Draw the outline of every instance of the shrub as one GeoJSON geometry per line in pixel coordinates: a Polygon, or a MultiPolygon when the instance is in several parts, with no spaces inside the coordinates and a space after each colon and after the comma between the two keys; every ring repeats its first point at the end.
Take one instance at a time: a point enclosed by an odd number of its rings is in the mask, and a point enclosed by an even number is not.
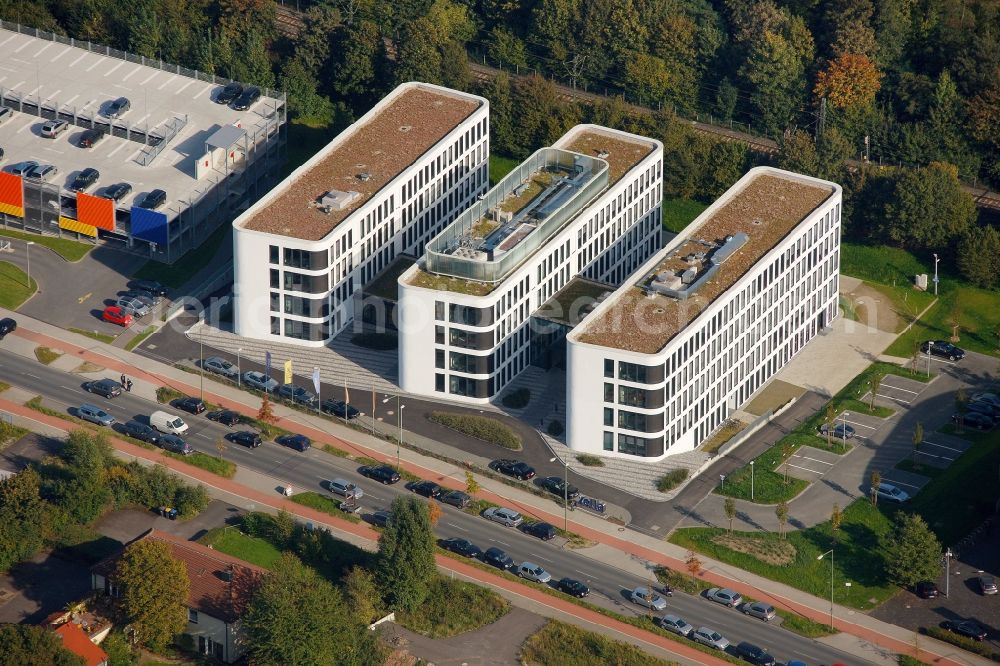
{"type": "Polygon", "coordinates": [[[659,565],[654,571],[656,577],[659,582],[679,591],[694,595],[698,595],[704,590],[710,588],[711,584],[694,576],[679,572],[659,565]]]}
{"type": "Polygon", "coordinates": [[[469,436],[498,445],[511,450],[520,450],[522,446],[520,437],[514,430],[497,420],[488,417],[441,412],[432,412],[428,417],[431,421],[452,429],[469,436]]]}
{"type": "Polygon", "coordinates": [[[675,488],[686,480],[688,476],[688,471],[685,467],[672,470],[657,480],[657,489],[661,492],[668,492],[675,488]]]}
{"type": "Polygon", "coordinates": [[[559,420],[551,420],[547,428],[548,434],[553,437],[558,437],[562,435],[564,431],[563,423],[559,420]]]}
{"type": "Polygon", "coordinates": [[[981,642],[968,638],[952,632],[940,627],[928,627],[926,630],[927,635],[951,644],[978,655],[985,657],[994,661],[1000,661],[1000,653],[994,651],[993,647],[990,643],[985,641],[981,642]]]}
{"type": "Polygon", "coordinates": [[[185,394],[171,387],[160,386],[156,391],[156,395],[158,403],[167,404],[173,400],[185,397],[185,394]]]}
{"type": "Polygon", "coordinates": [[[530,389],[525,388],[521,388],[504,395],[501,401],[504,406],[513,409],[520,409],[526,407],[530,401],[531,395],[530,389]]]}
{"type": "Polygon", "coordinates": [[[604,467],[604,462],[600,457],[589,454],[581,454],[576,456],[577,461],[581,463],[582,465],[590,467],[604,467]]]}

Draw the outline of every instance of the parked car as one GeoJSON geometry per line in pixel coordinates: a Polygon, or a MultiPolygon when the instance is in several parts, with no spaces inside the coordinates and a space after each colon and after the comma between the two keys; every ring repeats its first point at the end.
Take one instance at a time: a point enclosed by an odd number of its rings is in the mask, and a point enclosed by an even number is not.
{"type": "Polygon", "coordinates": [[[159,446],[165,450],[183,455],[191,455],[195,450],[179,436],[174,434],[164,434],[160,436],[159,446]]]}
{"type": "Polygon", "coordinates": [[[551,575],[540,566],[530,562],[523,562],[518,568],[516,572],[518,576],[537,583],[546,584],[552,579],[551,575]]]}
{"type": "Polygon", "coordinates": [[[400,481],[400,475],[394,468],[384,465],[380,466],[366,465],[359,468],[359,472],[363,475],[386,485],[394,484],[400,481]]]}
{"type": "Polygon", "coordinates": [[[317,399],[315,395],[303,388],[292,383],[280,385],[277,390],[277,395],[281,397],[292,401],[295,403],[309,406],[314,404],[317,399]]]}
{"type": "MultiPolygon", "coordinates": [[[[855,430],[850,424],[839,423],[834,426],[831,433],[833,437],[845,440],[853,438],[857,432],[855,430]]],[[[822,424],[819,429],[820,434],[825,436],[829,429],[829,424],[822,424]]]]}
{"type": "Polygon", "coordinates": [[[198,415],[206,411],[207,407],[204,401],[195,397],[184,397],[173,402],[172,406],[192,414],[198,415]]]}
{"type": "Polygon", "coordinates": [[[540,484],[542,488],[561,498],[567,498],[570,500],[574,500],[578,498],[580,494],[579,489],[571,484],[567,484],[562,478],[555,476],[551,476],[541,479],[540,484]]]}
{"type": "Polygon", "coordinates": [[[995,421],[989,416],[983,413],[974,411],[963,414],[955,413],[952,417],[952,421],[957,424],[961,422],[962,426],[982,431],[990,431],[995,425],[995,421]]]}
{"type": "Polygon", "coordinates": [[[880,482],[874,490],[875,494],[881,499],[901,504],[909,500],[910,496],[906,492],[895,486],[889,483],[884,482],[880,482]]]}
{"type": "Polygon", "coordinates": [[[634,588],[630,595],[630,600],[634,603],[646,607],[655,611],[661,611],[666,609],[667,605],[666,599],[652,589],[643,586],[634,588]]]}
{"type": "Polygon", "coordinates": [[[270,393],[274,391],[279,385],[276,380],[265,375],[264,373],[255,371],[248,371],[243,374],[242,378],[242,382],[248,386],[257,390],[270,393]]]}
{"type": "Polygon", "coordinates": [[[966,354],[964,350],[949,342],[941,341],[927,341],[922,344],[920,348],[922,353],[942,357],[952,361],[962,360],[966,354]]]}
{"type": "Polygon", "coordinates": [[[978,581],[980,592],[984,595],[992,595],[997,594],[998,590],[996,582],[993,576],[984,574],[978,576],[978,581]]]}
{"type": "Polygon", "coordinates": [[[37,161],[29,160],[18,162],[9,167],[9,172],[15,175],[22,176],[39,164],[37,161]]]}
{"type": "Polygon", "coordinates": [[[690,634],[690,638],[697,643],[720,650],[726,650],[730,645],[729,641],[718,632],[712,629],[705,627],[701,627],[690,634]]]}
{"type": "Polygon", "coordinates": [[[995,393],[987,392],[974,392],[969,397],[969,402],[984,402],[990,404],[995,407],[1000,408],[1000,396],[995,393]]]}
{"type": "Polygon", "coordinates": [[[84,404],[77,408],[77,416],[84,420],[98,425],[107,426],[113,425],[116,421],[114,417],[99,407],[89,404],[84,404]]]}
{"type": "Polygon", "coordinates": [[[391,512],[383,510],[378,510],[369,516],[369,520],[373,525],[384,528],[387,527],[391,519],[391,512]]]}
{"type": "Polygon", "coordinates": [[[153,444],[158,444],[160,437],[159,433],[155,429],[148,425],[135,420],[129,420],[123,426],[123,431],[125,435],[153,444]]]}
{"type": "Polygon", "coordinates": [[[119,293],[120,296],[138,300],[151,309],[160,303],[161,298],[148,293],[137,290],[130,290],[119,293]]]}
{"type": "Polygon", "coordinates": [[[167,293],[167,288],[157,281],[153,280],[141,279],[130,283],[131,288],[146,292],[156,296],[165,296],[167,293]]]}
{"type": "Polygon", "coordinates": [[[179,417],[164,411],[157,410],[153,412],[149,417],[149,421],[150,425],[160,432],[166,434],[179,435],[188,431],[188,425],[179,417]]]}
{"type": "Polygon", "coordinates": [[[119,182],[106,187],[104,191],[98,196],[118,202],[125,198],[132,190],[132,185],[126,182],[119,182]]]}
{"type": "Polygon", "coordinates": [[[978,413],[986,415],[995,421],[1000,417],[1000,408],[996,407],[990,403],[981,401],[971,401],[966,403],[966,413],[978,413]]]}
{"type": "Polygon", "coordinates": [[[84,382],[82,386],[86,391],[97,394],[109,399],[119,396],[122,390],[121,384],[114,380],[105,378],[103,379],[95,380],[84,382]]]}
{"type": "Polygon", "coordinates": [[[347,418],[348,420],[356,418],[360,415],[360,411],[354,407],[342,401],[333,399],[324,399],[321,403],[320,407],[321,411],[335,416],[341,418],[347,418]]]}
{"type": "Polygon", "coordinates": [[[166,201],[167,196],[165,191],[161,189],[154,189],[143,196],[139,201],[137,205],[139,208],[148,209],[156,209],[163,205],[166,201]]]}
{"type": "Polygon", "coordinates": [[[418,494],[428,498],[438,498],[442,492],[441,486],[431,481],[424,480],[413,483],[409,488],[409,489],[418,494]]]}
{"type": "Polygon", "coordinates": [[[46,181],[56,176],[60,172],[56,166],[48,164],[38,164],[23,175],[28,178],[46,181]]]}
{"type": "Polygon", "coordinates": [[[206,358],[202,362],[203,369],[213,373],[221,375],[228,378],[234,378],[238,375],[238,371],[235,365],[218,356],[214,356],[206,358]]]}
{"type": "Polygon", "coordinates": [[[499,548],[495,547],[491,547],[486,550],[483,555],[483,561],[488,564],[502,570],[508,570],[514,566],[513,560],[506,552],[499,548]]]}
{"type": "Polygon", "coordinates": [[[471,504],[472,498],[467,494],[461,491],[454,490],[443,494],[438,498],[440,502],[447,504],[463,509],[471,504]]]}
{"type": "Polygon", "coordinates": [[[482,554],[482,550],[464,538],[456,537],[444,539],[439,541],[440,546],[445,549],[469,558],[479,558],[482,554]]]}
{"type": "Polygon", "coordinates": [[[216,96],[214,101],[219,104],[227,105],[231,103],[242,94],[244,89],[242,85],[236,82],[232,82],[225,85],[216,96]]]}
{"type": "Polygon", "coordinates": [[[536,522],[524,526],[523,530],[527,534],[534,536],[542,540],[547,541],[553,539],[557,533],[556,528],[550,524],[545,522],[536,522]]]}
{"type": "Polygon", "coordinates": [[[105,115],[110,118],[115,119],[123,115],[131,109],[130,101],[124,97],[120,97],[110,102],[108,106],[105,115]]]}
{"type": "Polygon", "coordinates": [[[245,89],[233,102],[233,109],[241,111],[247,110],[252,107],[261,96],[261,92],[259,88],[255,86],[252,86],[245,89]]]}
{"type": "Polygon", "coordinates": [[[126,297],[120,297],[115,304],[124,311],[136,318],[140,318],[150,313],[150,308],[137,299],[133,299],[126,297]]]}
{"type": "Polygon", "coordinates": [[[306,436],[299,434],[289,434],[285,435],[281,435],[275,438],[275,442],[280,445],[288,447],[298,451],[303,452],[311,447],[311,440],[306,436]]]}
{"type": "Polygon", "coordinates": [[[507,527],[518,527],[523,521],[523,517],[517,512],[511,509],[502,507],[490,507],[484,511],[483,516],[489,520],[502,524],[507,527]]]}
{"type": "Polygon", "coordinates": [[[258,433],[250,431],[237,431],[228,433],[224,436],[226,440],[251,448],[256,448],[260,446],[263,441],[258,433]]]}
{"type": "Polygon", "coordinates": [[[743,641],[736,645],[735,651],[741,659],[757,666],[774,666],[776,662],[773,656],[768,653],[765,649],[751,643],[743,641]]]}
{"type": "Polygon", "coordinates": [[[939,590],[936,584],[930,581],[923,581],[917,583],[914,588],[914,591],[917,596],[924,599],[931,599],[939,597],[939,590]]]}
{"type": "Polygon", "coordinates": [[[67,121],[59,120],[47,120],[42,125],[40,132],[42,137],[55,139],[69,128],[69,124],[67,121]]]}
{"type": "Polygon", "coordinates": [[[0,341],[8,334],[16,330],[17,326],[16,320],[9,318],[0,319],[0,341]]]}
{"type": "Polygon", "coordinates": [[[940,626],[947,630],[977,641],[982,641],[986,639],[988,633],[978,624],[970,620],[960,621],[943,621],[940,626]]]}
{"type": "Polygon", "coordinates": [[[710,600],[727,606],[731,608],[736,607],[743,603],[742,597],[739,593],[727,588],[719,588],[715,587],[709,589],[706,593],[706,598],[710,600]]]}
{"type": "Polygon", "coordinates": [[[78,141],[78,146],[82,148],[91,148],[97,145],[106,135],[104,131],[97,129],[88,129],[82,133],[78,141]]]}
{"type": "Polygon", "coordinates": [[[123,327],[127,327],[131,325],[133,321],[133,316],[128,312],[117,306],[107,306],[102,313],[102,319],[111,323],[119,325],[123,327]]]}
{"type": "Polygon", "coordinates": [[[332,493],[346,497],[352,497],[355,499],[359,499],[364,495],[363,490],[354,483],[340,478],[336,478],[327,482],[327,486],[332,493]]]}
{"type": "Polygon", "coordinates": [[[242,421],[242,417],[239,413],[232,410],[217,410],[207,414],[207,418],[214,421],[227,426],[230,427],[240,424],[242,421]]]}
{"type": "Polygon", "coordinates": [[[535,470],[529,465],[520,461],[509,459],[501,459],[492,461],[489,465],[490,468],[501,473],[511,476],[520,480],[527,480],[535,477],[535,470]]]}
{"type": "Polygon", "coordinates": [[[662,628],[684,637],[688,637],[693,630],[693,626],[678,616],[667,614],[669,615],[654,617],[653,622],[662,628]]]}
{"type": "Polygon", "coordinates": [[[564,578],[559,580],[556,587],[560,591],[571,596],[578,598],[583,598],[589,595],[590,590],[588,586],[578,580],[570,578],[564,578]]]}
{"type": "Polygon", "coordinates": [[[13,115],[13,110],[8,107],[0,107],[0,124],[10,119],[13,115]]]}
{"type": "Polygon", "coordinates": [[[763,602],[757,601],[744,603],[739,609],[745,614],[762,620],[768,622],[774,618],[776,614],[774,607],[763,602]]]}
{"type": "Polygon", "coordinates": [[[81,192],[86,190],[97,182],[100,176],[99,171],[93,168],[88,167],[79,172],[70,185],[69,189],[76,192],[81,192]]]}

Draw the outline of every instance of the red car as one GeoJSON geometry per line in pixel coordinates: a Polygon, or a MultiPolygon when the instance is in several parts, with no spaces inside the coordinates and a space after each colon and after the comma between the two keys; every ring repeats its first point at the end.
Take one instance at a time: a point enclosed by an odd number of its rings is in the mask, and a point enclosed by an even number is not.
{"type": "Polygon", "coordinates": [[[117,324],[124,327],[127,327],[131,325],[133,321],[132,315],[127,313],[120,306],[107,306],[103,312],[102,319],[111,323],[117,324]]]}

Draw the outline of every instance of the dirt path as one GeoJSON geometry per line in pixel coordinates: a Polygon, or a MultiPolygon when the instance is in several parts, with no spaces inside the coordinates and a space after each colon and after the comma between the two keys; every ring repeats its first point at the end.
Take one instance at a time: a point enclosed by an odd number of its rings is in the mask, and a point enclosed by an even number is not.
{"type": "MultiPolygon", "coordinates": [[[[860,282],[850,287],[848,293],[841,293],[842,298],[846,299],[853,309],[854,317],[849,317],[863,324],[887,332],[894,333],[900,331],[906,322],[895,309],[891,299],[885,294],[864,282],[860,282]]],[[[842,284],[842,289],[848,286],[842,284]]]]}

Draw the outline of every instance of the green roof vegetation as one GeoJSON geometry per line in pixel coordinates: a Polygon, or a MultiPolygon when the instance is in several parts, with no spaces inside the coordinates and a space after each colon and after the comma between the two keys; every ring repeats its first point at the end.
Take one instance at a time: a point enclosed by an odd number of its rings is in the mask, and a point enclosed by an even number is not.
{"type": "Polygon", "coordinates": [[[424,288],[458,293],[477,296],[484,296],[492,292],[499,284],[486,283],[429,273],[421,269],[409,281],[410,285],[424,288]]]}

